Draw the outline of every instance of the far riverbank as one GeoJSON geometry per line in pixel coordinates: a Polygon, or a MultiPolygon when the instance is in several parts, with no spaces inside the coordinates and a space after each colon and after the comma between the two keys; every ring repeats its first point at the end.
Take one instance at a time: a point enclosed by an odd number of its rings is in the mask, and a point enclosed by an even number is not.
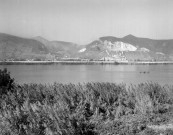
{"type": "Polygon", "coordinates": [[[119,62],[115,61],[0,61],[0,65],[8,65],[23,64],[29,65],[32,64],[30,65],[35,64],[114,64],[112,65],[121,64],[133,65],[136,64],[145,64],[143,65],[147,64],[151,65],[160,64],[173,64],[173,61],[143,61],[131,62],[123,61],[119,62]]]}

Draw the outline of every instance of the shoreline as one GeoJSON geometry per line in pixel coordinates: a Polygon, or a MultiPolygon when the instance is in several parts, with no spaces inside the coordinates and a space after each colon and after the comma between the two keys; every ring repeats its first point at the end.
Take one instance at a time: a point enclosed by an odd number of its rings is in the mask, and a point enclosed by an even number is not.
{"type": "Polygon", "coordinates": [[[121,64],[128,65],[150,65],[165,64],[173,64],[173,61],[157,61],[153,62],[145,61],[131,62],[121,61],[123,62],[111,61],[0,61],[0,65],[13,65],[20,64],[18,65],[22,64],[20,65],[25,64],[29,65],[42,64],[108,64],[119,65],[117,64],[123,65],[121,64]]]}

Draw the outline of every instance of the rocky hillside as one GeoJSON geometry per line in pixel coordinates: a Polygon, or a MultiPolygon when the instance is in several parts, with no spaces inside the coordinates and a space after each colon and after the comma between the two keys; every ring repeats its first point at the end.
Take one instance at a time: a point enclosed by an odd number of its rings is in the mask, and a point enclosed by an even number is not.
{"type": "Polygon", "coordinates": [[[136,61],[145,60],[172,60],[173,54],[173,40],[156,40],[144,38],[139,38],[132,35],[129,35],[122,38],[120,38],[109,36],[99,38],[99,39],[92,42],[79,51],[81,56],[87,58],[87,57],[95,59],[97,59],[120,60],[136,61]]]}

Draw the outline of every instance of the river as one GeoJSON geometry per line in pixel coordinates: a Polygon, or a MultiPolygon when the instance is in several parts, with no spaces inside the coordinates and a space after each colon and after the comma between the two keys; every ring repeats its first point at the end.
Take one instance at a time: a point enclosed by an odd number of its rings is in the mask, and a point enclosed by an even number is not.
{"type": "Polygon", "coordinates": [[[55,64],[53,65],[0,65],[0,69],[7,68],[10,72],[12,77],[14,78],[16,82],[20,84],[27,83],[32,83],[53,84],[54,82],[63,83],[72,83],[97,82],[112,82],[117,83],[136,84],[146,82],[157,82],[162,85],[167,84],[173,84],[173,65],[96,65],[98,64],[92,65],[71,65],[55,64]]]}

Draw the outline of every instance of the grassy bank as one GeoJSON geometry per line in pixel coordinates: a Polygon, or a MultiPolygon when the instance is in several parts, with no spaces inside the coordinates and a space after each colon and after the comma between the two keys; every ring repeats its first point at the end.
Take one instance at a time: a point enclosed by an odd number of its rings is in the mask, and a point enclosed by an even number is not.
{"type": "Polygon", "coordinates": [[[145,83],[137,85],[132,85],[127,88],[125,84],[105,83],[68,84],[55,83],[54,85],[30,84],[18,85],[14,83],[10,88],[8,85],[0,87],[1,92],[0,99],[0,134],[16,135],[20,134],[21,135],[73,135],[111,135],[115,134],[122,135],[160,135],[160,133],[173,135],[172,130],[166,127],[162,130],[158,128],[152,128],[152,126],[158,126],[173,122],[173,86],[161,86],[155,83],[145,83]]]}

